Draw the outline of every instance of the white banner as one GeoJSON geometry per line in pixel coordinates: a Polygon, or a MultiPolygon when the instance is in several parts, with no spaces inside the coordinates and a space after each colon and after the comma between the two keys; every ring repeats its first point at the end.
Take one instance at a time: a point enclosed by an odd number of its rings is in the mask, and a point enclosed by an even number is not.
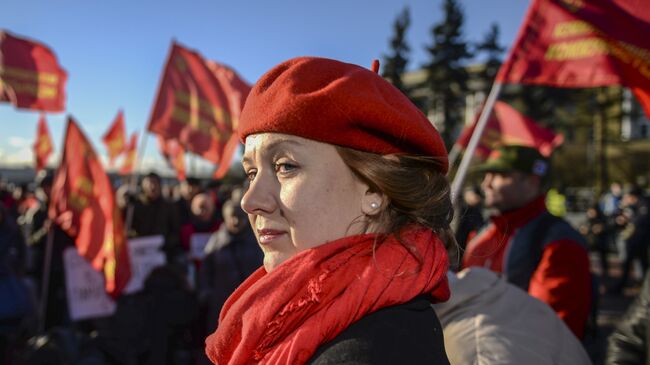
{"type": "Polygon", "coordinates": [[[164,242],[164,237],[160,235],[156,236],[151,236],[129,239],[128,244],[131,263],[131,270],[132,277],[124,291],[125,295],[138,291],[142,289],[146,278],[152,270],[167,263],[165,255],[160,249],[164,242]]]}
{"type": "MultiPolygon", "coordinates": [[[[79,255],[75,247],[65,249],[63,257],[66,277],[66,288],[70,317],[73,321],[91,318],[108,316],[114,313],[116,306],[115,302],[106,294],[103,275],[92,267],[89,262],[79,255]]],[[[166,264],[166,257],[160,249],[164,241],[163,236],[147,236],[128,240],[132,276],[123,293],[129,294],[143,289],[145,279],[153,269],[166,264]]]]}
{"type": "Polygon", "coordinates": [[[94,269],[89,262],[79,255],[75,247],[70,247],[65,249],[63,256],[66,279],[66,288],[70,318],[74,321],[88,318],[109,316],[114,313],[116,306],[114,302],[105,292],[103,275],[94,269]]]}

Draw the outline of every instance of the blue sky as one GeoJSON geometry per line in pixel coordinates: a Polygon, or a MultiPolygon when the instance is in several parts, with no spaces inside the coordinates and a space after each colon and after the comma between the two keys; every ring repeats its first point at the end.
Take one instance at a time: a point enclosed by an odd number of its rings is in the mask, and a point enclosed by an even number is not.
{"type": "MultiPolygon", "coordinates": [[[[248,81],[253,83],[269,68],[289,58],[304,55],[329,57],[369,67],[372,60],[387,52],[394,19],[406,5],[411,9],[411,24],[406,37],[412,49],[409,69],[419,68],[427,59],[424,47],[431,44],[431,26],[442,19],[442,0],[297,0],[251,1],[189,0],[185,1],[149,0],[111,1],[3,0],[0,16],[0,28],[38,40],[50,46],[69,75],[67,86],[67,109],[65,113],[48,114],[48,123],[58,153],[61,146],[66,114],[72,114],[80,123],[100,154],[106,154],[100,139],[120,108],[124,110],[128,132],[143,131],[146,126],[164,62],[172,39],[198,51],[205,57],[232,66],[248,81]]],[[[492,23],[497,22],[501,29],[501,43],[509,47],[515,37],[529,3],[523,0],[459,0],[465,12],[465,38],[470,41],[480,41],[492,23]]],[[[3,102],[0,106],[0,122],[4,127],[0,137],[0,164],[32,164],[31,145],[35,133],[38,113],[18,110],[3,102]]],[[[145,166],[162,166],[151,134],[146,143],[145,166]]],[[[57,163],[54,155],[49,163],[57,163]]]]}

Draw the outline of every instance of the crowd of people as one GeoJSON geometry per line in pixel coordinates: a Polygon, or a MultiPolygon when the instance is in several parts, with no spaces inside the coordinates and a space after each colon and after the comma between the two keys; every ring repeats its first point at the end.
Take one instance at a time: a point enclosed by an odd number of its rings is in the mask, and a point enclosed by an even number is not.
{"type": "MultiPolygon", "coordinates": [[[[28,187],[0,188],[0,351],[6,364],[311,364],[591,364],[583,343],[595,325],[595,312],[613,246],[624,257],[621,280],[605,288],[615,294],[630,286],[635,261],[647,272],[650,223],[643,189],[616,187],[585,213],[585,224],[579,227],[549,212],[546,201],[552,169],[551,161],[535,148],[515,145],[501,146],[473,170],[481,179],[480,186],[467,189],[455,223],[449,184],[447,152],[440,135],[422,112],[374,70],[324,58],[302,57],[284,62],[266,73],[253,87],[240,117],[238,133],[245,146],[242,161],[248,179],[235,187],[190,178],[177,185],[165,183],[155,172],[143,176],[136,191],[126,184],[116,187],[116,200],[125,218],[128,238],[160,236],[165,262],[148,273],[142,289],[119,297],[112,316],[75,321],[70,317],[63,253],[75,241],[47,216],[53,174],[45,172],[38,175],[33,194],[28,187]],[[589,249],[600,254],[600,269],[590,267],[589,249]],[[48,235],[52,240],[52,250],[46,250],[48,235]]],[[[638,363],[649,357],[647,335],[649,278],[641,294],[610,339],[606,362],[610,364],[638,363]]]]}
{"type": "Polygon", "coordinates": [[[179,184],[164,184],[160,176],[152,172],[144,176],[136,191],[131,191],[129,184],[116,185],[117,200],[124,216],[133,215],[127,237],[162,236],[166,264],[154,269],[147,278],[141,291],[119,297],[115,313],[109,317],[77,321],[71,318],[68,308],[63,253],[66,248],[74,246],[74,240],[48,218],[47,209],[53,178],[52,171],[42,171],[32,184],[17,187],[5,183],[0,191],[0,273],[2,280],[0,352],[5,364],[62,364],[81,363],[122,364],[209,363],[204,354],[203,340],[216,329],[221,306],[238,285],[262,264],[262,256],[247,218],[241,207],[242,186],[208,184],[196,178],[189,178],[179,184]],[[47,300],[44,313],[39,315],[47,234],[53,230],[51,262],[47,290],[47,300]],[[191,252],[192,240],[198,238],[201,253],[191,252]]]}
{"type": "Polygon", "coordinates": [[[650,219],[648,198],[643,188],[633,185],[629,185],[624,189],[620,183],[614,182],[606,193],[586,211],[586,221],[580,228],[581,232],[585,235],[592,250],[598,254],[600,265],[599,271],[607,283],[610,276],[607,255],[616,254],[623,264],[621,277],[607,288],[610,292],[619,294],[627,287],[634,283],[630,276],[633,269],[637,268],[638,275],[636,281],[641,282],[648,268],[648,251],[650,247],[650,219]]]}

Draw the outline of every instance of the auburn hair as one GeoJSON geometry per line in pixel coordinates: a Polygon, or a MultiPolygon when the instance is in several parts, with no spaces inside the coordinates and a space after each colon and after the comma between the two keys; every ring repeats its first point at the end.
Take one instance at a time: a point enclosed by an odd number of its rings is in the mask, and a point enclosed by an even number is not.
{"type": "Polygon", "coordinates": [[[457,244],[450,226],[453,218],[453,207],[450,195],[450,187],[447,177],[440,172],[441,159],[425,156],[401,155],[392,155],[387,157],[372,153],[336,146],[337,151],[345,163],[359,179],[369,186],[372,191],[382,194],[385,198],[380,214],[369,217],[367,224],[374,223],[381,227],[384,233],[395,235],[397,239],[411,251],[413,247],[404,242],[401,238],[401,233],[406,226],[416,225],[427,227],[436,233],[448,249],[457,244]]]}

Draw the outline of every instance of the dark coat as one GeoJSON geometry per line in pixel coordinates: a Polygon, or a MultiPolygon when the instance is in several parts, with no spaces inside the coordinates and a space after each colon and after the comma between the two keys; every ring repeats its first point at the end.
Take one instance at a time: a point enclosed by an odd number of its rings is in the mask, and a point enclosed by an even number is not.
{"type": "Polygon", "coordinates": [[[133,209],[133,219],[130,229],[129,236],[133,237],[137,237],[157,235],[162,235],[164,238],[163,250],[167,257],[168,262],[174,262],[176,256],[182,255],[183,251],[180,242],[180,219],[175,205],[171,202],[167,201],[161,197],[154,201],[149,201],[143,196],[134,202],[133,209]]]}
{"type": "Polygon", "coordinates": [[[206,254],[199,271],[199,282],[198,286],[200,301],[206,309],[206,335],[211,333],[216,329],[220,312],[224,303],[236,288],[249,276],[263,264],[263,254],[257,243],[253,232],[248,225],[239,233],[235,235],[229,233],[224,223],[211,237],[205,249],[206,254]]]}
{"type": "Polygon", "coordinates": [[[449,364],[444,347],[442,327],[429,301],[423,298],[417,298],[407,303],[382,309],[363,318],[349,327],[330,342],[320,347],[316,353],[308,363],[312,365],[349,364],[359,365],[404,364],[416,365],[421,364],[449,364]]]}
{"type": "Polygon", "coordinates": [[[606,364],[612,365],[633,364],[650,364],[650,272],[645,278],[642,289],[635,301],[629,308],[615,330],[610,336],[608,340],[608,348],[606,360],[606,364]]]}
{"type": "Polygon", "coordinates": [[[96,337],[96,343],[112,364],[129,365],[168,365],[177,364],[180,358],[189,358],[191,349],[191,326],[198,312],[198,304],[183,275],[169,265],[155,268],[147,278],[142,291],[120,297],[117,303],[117,308],[106,327],[100,330],[96,337]]]}

